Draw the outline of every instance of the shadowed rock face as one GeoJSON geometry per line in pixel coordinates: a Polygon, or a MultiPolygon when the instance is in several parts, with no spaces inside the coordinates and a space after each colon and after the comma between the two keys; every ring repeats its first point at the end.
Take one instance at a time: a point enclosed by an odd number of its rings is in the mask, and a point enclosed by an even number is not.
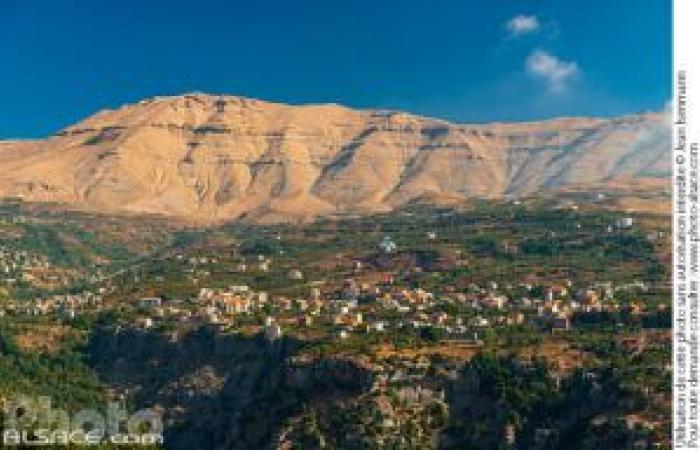
{"type": "Polygon", "coordinates": [[[92,336],[89,347],[92,365],[106,383],[113,389],[128,396],[137,408],[154,408],[163,412],[165,448],[174,449],[247,449],[254,450],[274,448],[283,422],[316,405],[326,406],[350,399],[371,388],[372,374],[347,360],[331,359],[295,364],[292,357],[298,352],[298,343],[290,338],[271,343],[261,337],[245,337],[219,334],[206,328],[201,328],[176,339],[154,332],[97,330],[92,336]]]}
{"type": "Polygon", "coordinates": [[[499,123],[479,125],[459,125],[397,112],[354,110],[336,105],[291,106],[237,97],[195,94],[157,98],[100,112],[42,141],[0,141],[0,197],[20,197],[28,201],[57,202],[77,208],[110,213],[154,213],[206,223],[242,218],[260,222],[297,221],[342,212],[365,213],[390,210],[417,198],[445,200],[529,195],[575,189],[582,190],[645,188],[664,190],[670,171],[669,129],[664,114],[644,114],[611,119],[571,118],[529,123],[499,123]]]}

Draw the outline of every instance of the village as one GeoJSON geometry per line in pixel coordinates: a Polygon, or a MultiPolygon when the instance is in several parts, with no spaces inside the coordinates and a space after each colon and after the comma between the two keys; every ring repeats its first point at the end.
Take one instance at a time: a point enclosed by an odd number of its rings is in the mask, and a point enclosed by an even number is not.
{"type": "MultiPolygon", "coordinates": [[[[175,245],[108,265],[100,258],[80,271],[64,261],[57,261],[51,248],[18,248],[14,242],[0,242],[0,319],[17,330],[21,345],[52,341],[37,334],[65,333],[69,330],[91,340],[93,335],[122,336],[138,335],[179,345],[204,329],[219,337],[258,343],[264,352],[296,345],[303,349],[288,360],[290,371],[327,361],[344,361],[372,376],[370,385],[356,408],[343,411],[362,423],[365,434],[378,430],[375,439],[388,445],[426,446],[434,429],[454,417],[450,385],[463,383],[463,368],[482,354],[501,359],[513,355],[525,363],[516,370],[528,371],[544,360],[555,392],[563,393],[568,379],[580,372],[595,386],[607,379],[600,368],[612,360],[618,366],[630,364],[625,376],[634,381],[633,395],[647,406],[642,413],[624,415],[609,424],[662,441],[668,423],[662,413],[669,402],[665,384],[672,368],[665,356],[670,348],[669,287],[658,267],[657,254],[664,256],[666,229],[652,221],[641,226],[639,217],[583,212],[571,203],[557,209],[529,210],[529,206],[513,202],[499,209],[487,208],[470,216],[444,211],[436,213],[412,211],[355,223],[339,231],[338,224],[313,224],[310,231],[294,227],[224,229],[208,239],[186,239],[175,245]]],[[[281,429],[280,442],[291,439],[301,425],[293,421],[281,429]]],[[[520,429],[510,424],[501,431],[510,444],[516,441],[520,429]]],[[[545,441],[552,429],[544,427],[539,432],[545,441]]],[[[597,418],[602,427],[609,418],[597,418]]]]}
{"type": "MultiPolygon", "coordinates": [[[[354,335],[400,331],[407,328],[418,330],[433,329],[445,337],[478,343],[480,334],[485,330],[502,327],[528,325],[547,332],[565,332],[575,326],[577,316],[601,313],[624,313],[626,317],[642,317],[660,311],[647,309],[642,301],[630,300],[621,305],[615,294],[625,293],[625,298],[649,291],[649,285],[642,281],[616,285],[610,281],[575,287],[572,281],[539,287],[528,283],[500,285],[493,281],[480,285],[473,283],[463,292],[455,292],[455,286],[446,286],[440,291],[431,291],[407,286],[387,274],[380,283],[359,282],[353,278],[346,278],[337,286],[327,286],[321,281],[312,281],[307,295],[293,297],[258,291],[244,284],[220,288],[200,287],[196,295],[187,298],[141,297],[109,307],[102,298],[115,293],[115,287],[108,284],[93,291],[39,297],[30,302],[7,302],[3,304],[0,314],[49,315],[70,319],[115,307],[132,320],[130,325],[146,329],[179,324],[188,328],[197,325],[209,325],[228,331],[261,331],[270,339],[278,339],[285,335],[325,337],[342,340],[354,335]]],[[[253,269],[263,272],[269,270],[272,260],[261,255],[253,269]]],[[[304,275],[300,269],[290,269],[287,275],[290,280],[302,280],[304,275]]],[[[356,260],[352,266],[359,275],[363,270],[362,263],[356,260]]],[[[240,262],[236,270],[245,271],[249,265],[240,262]]],[[[197,265],[198,259],[189,263],[197,265]]]]}

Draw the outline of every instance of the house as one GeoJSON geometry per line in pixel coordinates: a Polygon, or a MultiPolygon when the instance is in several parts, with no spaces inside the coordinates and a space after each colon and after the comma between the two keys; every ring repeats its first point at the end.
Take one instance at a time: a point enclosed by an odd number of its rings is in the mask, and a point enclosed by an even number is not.
{"type": "Polygon", "coordinates": [[[563,315],[559,315],[552,318],[551,323],[552,330],[570,330],[570,318],[563,315]]]}
{"type": "Polygon", "coordinates": [[[577,300],[581,301],[584,305],[589,306],[597,305],[600,301],[598,293],[594,290],[590,289],[583,289],[578,291],[576,296],[577,300]]]}
{"type": "Polygon", "coordinates": [[[273,323],[265,327],[265,335],[267,339],[272,340],[280,339],[282,336],[282,331],[280,326],[276,323],[273,323]]]}
{"type": "Polygon", "coordinates": [[[556,298],[562,298],[568,296],[568,290],[566,286],[558,285],[550,286],[545,293],[547,301],[550,301],[556,298]]]}
{"type": "Polygon", "coordinates": [[[134,323],[138,328],[147,329],[151,328],[153,324],[152,318],[148,317],[139,317],[137,318],[136,318],[134,323]]]}
{"type": "Polygon", "coordinates": [[[544,304],[537,307],[537,313],[538,317],[548,317],[556,315],[560,313],[560,305],[558,301],[552,302],[545,302],[544,304]]]}
{"type": "Polygon", "coordinates": [[[433,324],[438,325],[444,325],[449,318],[448,314],[444,312],[440,312],[433,315],[432,320],[433,324]]]}
{"type": "Polygon", "coordinates": [[[213,324],[214,325],[219,324],[223,324],[224,322],[220,315],[217,313],[212,313],[207,315],[206,320],[209,324],[213,324]]]}
{"type": "Polygon", "coordinates": [[[293,280],[302,280],[303,278],[303,274],[300,270],[296,269],[293,269],[288,272],[288,277],[293,280]]]}
{"type": "Polygon", "coordinates": [[[625,217],[617,221],[617,226],[620,228],[628,228],[634,225],[635,222],[633,217],[625,217]]]}
{"type": "Polygon", "coordinates": [[[520,312],[512,312],[507,315],[506,319],[506,323],[509,325],[519,325],[523,323],[524,321],[524,314],[520,312]]]}
{"type": "Polygon", "coordinates": [[[307,314],[300,317],[299,321],[299,325],[301,326],[305,326],[307,327],[313,325],[313,317],[307,314]]]}
{"type": "Polygon", "coordinates": [[[396,243],[389,236],[385,236],[379,243],[379,247],[383,252],[387,253],[391,253],[395,251],[396,251],[397,247],[396,243]]]}
{"type": "Polygon", "coordinates": [[[250,306],[250,302],[248,298],[243,298],[239,296],[225,296],[219,303],[220,306],[226,314],[236,314],[245,313],[249,312],[250,306]]]}
{"type": "Polygon", "coordinates": [[[367,325],[367,331],[383,332],[385,329],[386,325],[383,321],[379,321],[377,322],[373,322],[367,325]]]}
{"type": "Polygon", "coordinates": [[[344,280],[341,290],[341,297],[345,299],[351,300],[357,298],[360,293],[360,289],[354,279],[350,278],[344,280]]]}
{"type": "Polygon", "coordinates": [[[617,336],[615,340],[616,346],[618,349],[623,350],[630,353],[637,354],[643,352],[646,348],[646,336],[643,332],[637,335],[617,336]]]}
{"type": "Polygon", "coordinates": [[[213,289],[209,288],[201,288],[198,295],[197,300],[199,301],[203,301],[212,299],[215,293],[213,289]]]}
{"type": "Polygon", "coordinates": [[[510,423],[508,423],[505,427],[504,434],[504,438],[506,442],[506,445],[511,446],[515,445],[516,439],[516,429],[514,425],[510,423]]]}
{"type": "Polygon", "coordinates": [[[627,305],[625,309],[631,314],[634,315],[639,315],[643,313],[644,311],[644,304],[638,301],[632,301],[627,305]]]}
{"type": "Polygon", "coordinates": [[[248,298],[252,305],[259,307],[263,306],[263,305],[267,304],[269,298],[269,294],[264,291],[259,292],[251,293],[245,297],[248,298]]]}
{"type": "Polygon", "coordinates": [[[161,298],[157,297],[143,297],[145,298],[140,298],[138,302],[139,307],[144,308],[150,309],[153,308],[160,307],[162,302],[161,298]]]}
{"type": "Polygon", "coordinates": [[[308,308],[308,302],[306,299],[300,298],[298,299],[296,299],[296,304],[298,309],[302,311],[306,311],[308,308]]]}
{"type": "Polygon", "coordinates": [[[471,325],[475,327],[488,327],[490,324],[489,320],[480,316],[477,316],[471,320],[471,325]]]}
{"type": "Polygon", "coordinates": [[[503,309],[507,301],[507,297],[495,295],[490,295],[482,300],[483,307],[487,307],[499,309],[503,309]]]}
{"type": "Polygon", "coordinates": [[[277,305],[278,303],[279,307],[285,310],[291,310],[293,306],[293,300],[285,297],[279,297],[277,300],[277,305]]]}

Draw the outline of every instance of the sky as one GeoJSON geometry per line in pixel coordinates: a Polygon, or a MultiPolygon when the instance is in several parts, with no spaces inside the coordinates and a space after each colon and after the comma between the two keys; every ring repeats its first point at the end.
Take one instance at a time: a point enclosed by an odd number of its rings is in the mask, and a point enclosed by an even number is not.
{"type": "Polygon", "coordinates": [[[0,139],[43,137],[100,110],[158,95],[173,95],[196,91],[243,96],[289,103],[338,103],[357,108],[396,109],[462,123],[530,120],[561,116],[610,116],[662,109],[671,96],[671,2],[667,0],[347,0],[203,0],[191,1],[169,0],[0,0],[0,139]]]}

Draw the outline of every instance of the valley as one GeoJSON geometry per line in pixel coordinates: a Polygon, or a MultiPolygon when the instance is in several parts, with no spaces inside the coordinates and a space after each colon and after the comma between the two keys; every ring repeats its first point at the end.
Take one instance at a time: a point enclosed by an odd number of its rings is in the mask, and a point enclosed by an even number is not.
{"type": "Polygon", "coordinates": [[[0,302],[2,336],[0,392],[51,396],[54,402],[70,408],[116,400],[134,409],[152,407],[163,413],[165,448],[499,448],[614,448],[618,445],[670,445],[670,291],[667,268],[671,253],[668,215],[614,211],[614,196],[572,194],[547,200],[480,200],[444,207],[415,203],[395,211],[367,216],[322,219],[306,224],[254,224],[234,222],[203,229],[160,219],[106,218],[87,213],[46,211],[36,205],[13,201],[4,205],[0,243],[13,249],[4,256],[22,272],[0,274],[3,296],[0,302]],[[22,274],[36,272],[37,261],[43,272],[75,274],[48,287],[22,274]],[[57,383],[40,382],[49,371],[57,383]]]}

